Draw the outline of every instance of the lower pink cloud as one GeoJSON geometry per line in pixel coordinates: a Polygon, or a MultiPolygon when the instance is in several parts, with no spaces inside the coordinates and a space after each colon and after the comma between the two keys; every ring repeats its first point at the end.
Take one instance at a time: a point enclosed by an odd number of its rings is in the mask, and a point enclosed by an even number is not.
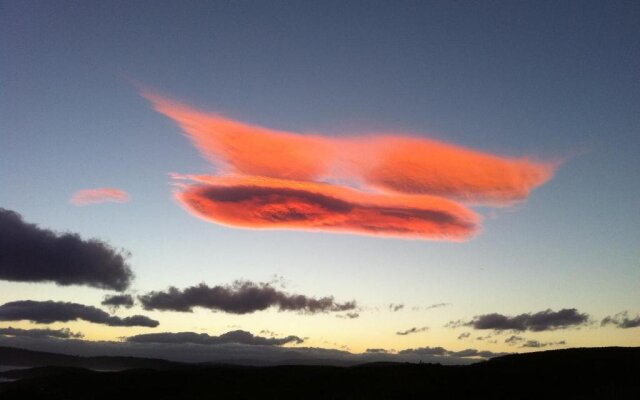
{"type": "Polygon", "coordinates": [[[128,193],[122,190],[114,188],[96,188],[94,189],[87,189],[81,190],[75,193],[70,200],[71,203],[75,205],[80,206],[110,202],[124,203],[130,201],[130,197],[128,193]]]}
{"type": "Polygon", "coordinates": [[[246,228],[315,230],[405,238],[440,240],[466,240],[479,230],[480,217],[472,211],[452,201],[427,195],[412,196],[375,194],[362,192],[336,185],[268,178],[239,177],[187,176],[181,178],[193,180],[196,184],[184,185],[176,194],[177,200],[188,210],[198,217],[221,224],[246,228]]]}

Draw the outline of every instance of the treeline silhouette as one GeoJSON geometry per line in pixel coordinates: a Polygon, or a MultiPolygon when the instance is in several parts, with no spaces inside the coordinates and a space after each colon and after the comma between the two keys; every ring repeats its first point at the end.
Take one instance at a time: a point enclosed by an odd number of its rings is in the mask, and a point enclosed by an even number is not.
{"type": "MultiPolygon", "coordinates": [[[[141,359],[117,357],[120,361],[109,365],[122,364],[122,359],[145,367],[115,372],[99,372],[69,364],[0,372],[0,377],[16,381],[0,383],[0,400],[23,399],[161,399],[358,399],[445,398],[540,399],[551,398],[586,399],[614,399],[637,398],[640,393],[638,370],[640,359],[640,348],[620,348],[612,347],[558,350],[504,356],[467,366],[445,366],[437,364],[376,363],[347,367],[311,366],[284,366],[262,367],[172,363],[162,360],[141,359]]],[[[64,364],[75,357],[62,355],[57,362],[64,364]]],[[[0,348],[0,364],[10,364],[2,357],[6,348],[0,348]]],[[[108,359],[111,357],[94,357],[93,359],[108,359]]]]}

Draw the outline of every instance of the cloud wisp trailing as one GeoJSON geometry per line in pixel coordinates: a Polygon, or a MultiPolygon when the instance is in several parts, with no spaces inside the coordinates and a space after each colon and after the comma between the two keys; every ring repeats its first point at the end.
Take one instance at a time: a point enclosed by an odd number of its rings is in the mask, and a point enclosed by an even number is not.
{"type": "Polygon", "coordinates": [[[198,307],[235,314],[246,314],[264,310],[273,307],[281,311],[296,311],[310,314],[328,312],[337,312],[355,310],[357,306],[355,301],[341,303],[336,302],[332,296],[319,298],[296,294],[289,294],[275,287],[269,283],[257,283],[249,281],[236,281],[229,285],[208,286],[204,283],[182,289],[171,287],[164,291],[155,291],[139,296],[140,303],[146,310],[156,310],[186,312],[191,312],[193,308],[198,307]]]}
{"type": "Polygon", "coordinates": [[[618,328],[626,329],[640,327],[640,314],[630,318],[627,311],[623,311],[613,316],[608,316],[604,318],[601,322],[601,326],[612,325],[618,328]]]}
{"type": "Polygon", "coordinates": [[[146,343],[194,344],[207,345],[217,345],[231,343],[249,345],[276,346],[280,346],[291,343],[300,344],[304,342],[302,338],[292,335],[281,338],[256,336],[247,331],[241,330],[235,330],[216,336],[212,336],[205,333],[185,332],[172,333],[168,332],[145,334],[131,336],[126,339],[127,342],[146,343]]]}
{"type": "Polygon", "coordinates": [[[131,327],[135,326],[148,327],[156,327],[160,324],[153,319],[140,315],[136,315],[122,318],[110,315],[106,312],[95,307],[69,302],[43,301],[24,300],[6,303],[0,306],[0,321],[14,321],[27,320],[35,323],[44,324],[48,324],[56,322],[66,322],[78,320],[83,320],[89,322],[111,326],[131,327]]]}
{"type": "Polygon", "coordinates": [[[115,249],[108,244],[97,239],[84,239],[73,233],[59,233],[25,222],[18,213],[0,208],[0,280],[31,282],[53,282],[59,285],[82,285],[119,291],[125,290],[130,284],[133,278],[133,274],[126,260],[129,254],[115,249]]]}
{"type": "Polygon", "coordinates": [[[404,336],[417,333],[424,332],[429,330],[429,327],[425,326],[421,327],[413,327],[409,329],[402,331],[400,331],[396,332],[396,335],[404,336]]]}
{"type": "Polygon", "coordinates": [[[209,221],[237,227],[317,230],[420,239],[466,240],[479,230],[480,218],[462,204],[503,206],[526,200],[532,190],[552,178],[558,163],[540,162],[525,158],[502,157],[424,138],[385,134],[336,137],[279,131],[239,122],[219,115],[200,111],[149,92],[143,94],[156,110],[175,121],[192,141],[201,154],[218,168],[219,176],[195,177],[192,184],[180,183],[176,199],[195,215],[209,221]],[[357,189],[328,182],[351,182],[357,189]],[[258,210],[255,214],[246,210],[258,210]]]}
{"type": "Polygon", "coordinates": [[[463,326],[468,326],[480,330],[485,330],[490,329],[498,331],[506,330],[521,331],[534,331],[532,332],[547,331],[581,326],[589,323],[589,316],[585,313],[580,313],[576,308],[571,309],[564,309],[557,311],[547,310],[534,313],[525,313],[514,316],[508,316],[497,313],[487,314],[476,316],[470,321],[451,321],[445,326],[453,328],[463,326]]]}
{"type": "Polygon", "coordinates": [[[77,191],[70,199],[71,203],[77,206],[83,206],[104,203],[110,202],[123,203],[129,202],[131,199],[129,194],[125,191],[115,188],[95,188],[93,189],[85,189],[77,191]]]}
{"type": "Polygon", "coordinates": [[[81,333],[72,332],[69,328],[53,329],[46,328],[44,329],[25,329],[8,327],[6,328],[0,328],[0,335],[3,336],[36,338],[57,338],[62,339],[81,338],[85,336],[81,333]]]}

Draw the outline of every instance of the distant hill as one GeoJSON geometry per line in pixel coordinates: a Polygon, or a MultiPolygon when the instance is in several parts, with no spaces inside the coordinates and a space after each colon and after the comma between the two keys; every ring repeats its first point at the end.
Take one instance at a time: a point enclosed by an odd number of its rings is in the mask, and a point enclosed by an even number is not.
{"type": "Polygon", "coordinates": [[[640,348],[590,348],[559,350],[504,356],[467,366],[446,366],[438,364],[374,363],[348,367],[322,366],[301,366],[249,367],[199,364],[192,366],[160,360],[119,357],[75,357],[0,347],[0,363],[7,364],[5,356],[11,356],[14,363],[22,358],[22,366],[29,362],[77,363],[73,365],[27,369],[0,373],[0,377],[20,380],[0,384],[0,399],[70,399],[177,399],[234,398],[287,399],[382,399],[447,398],[537,399],[555,398],[570,399],[618,399],[637,398],[640,391],[638,368],[640,364],[640,348]],[[138,366],[125,371],[115,372],[97,372],[78,367],[78,365],[105,366],[138,366]]]}
{"type": "Polygon", "coordinates": [[[48,366],[71,367],[109,371],[140,368],[163,369],[174,369],[187,366],[186,364],[159,359],[154,359],[130,357],[103,356],[95,357],[83,357],[45,352],[41,352],[9,347],[0,347],[0,365],[6,365],[22,367],[41,367],[48,366]]]}

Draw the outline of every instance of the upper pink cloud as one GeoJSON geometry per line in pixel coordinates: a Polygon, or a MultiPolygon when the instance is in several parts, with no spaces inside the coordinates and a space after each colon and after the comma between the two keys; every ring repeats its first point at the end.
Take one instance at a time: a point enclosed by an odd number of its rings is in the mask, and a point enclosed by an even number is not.
{"type": "Polygon", "coordinates": [[[75,193],[69,201],[73,204],[79,206],[109,202],[113,202],[124,203],[130,201],[130,197],[128,193],[122,190],[114,188],[96,188],[94,189],[87,189],[81,190],[75,193]]]}

